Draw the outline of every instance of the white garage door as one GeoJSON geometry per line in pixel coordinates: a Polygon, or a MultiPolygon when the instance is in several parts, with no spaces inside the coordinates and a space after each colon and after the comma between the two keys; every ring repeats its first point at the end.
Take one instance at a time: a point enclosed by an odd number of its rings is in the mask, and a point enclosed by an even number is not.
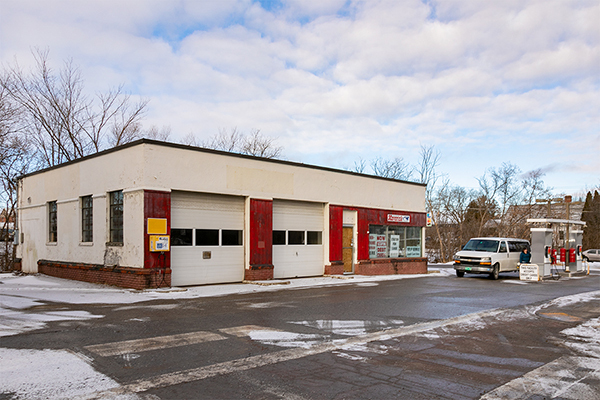
{"type": "Polygon", "coordinates": [[[243,244],[244,214],[244,197],[173,191],[171,195],[171,253],[172,285],[176,286],[232,282],[241,282],[244,277],[244,248],[243,244]]]}
{"type": "Polygon", "coordinates": [[[323,248],[322,237],[324,222],[324,206],[320,203],[313,203],[278,200],[273,201],[273,252],[274,278],[284,278],[323,275],[324,271],[323,248]]]}

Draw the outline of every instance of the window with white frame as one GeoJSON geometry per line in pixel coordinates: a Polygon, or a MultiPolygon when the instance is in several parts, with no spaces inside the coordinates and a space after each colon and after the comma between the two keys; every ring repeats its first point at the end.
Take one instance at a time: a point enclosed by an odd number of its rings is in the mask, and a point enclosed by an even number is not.
{"type": "Polygon", "coordinates": [[[48,242],[53,243],[57,242],[57,201],[52,201],[48,203],[48,242]]]}
{"type": "Polygon", "coordinates": [[[93,242],[93,201],[91,195],[81,197],[81,242],[93,242]]]}
{"type": "Polygon", "coordinates": [[[109,192],[110,210],[110,233],[109,242],[117,244],[123,243],[123,190],[118,190],[120,191],[109,192]]]}

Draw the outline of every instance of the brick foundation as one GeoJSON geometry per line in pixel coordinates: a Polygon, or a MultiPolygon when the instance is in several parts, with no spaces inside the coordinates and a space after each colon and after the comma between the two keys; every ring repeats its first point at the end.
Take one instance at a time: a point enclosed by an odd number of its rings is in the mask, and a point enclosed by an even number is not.
{"type": "Polygon", "coordinates": [[[245,270],[244,280],[248,281],[273,280],[273,274],[274,266],[271,264],[266,264],[264,265],[251,265],[250,268],[245,270]]]}
{"type": "Polygon", "coordinates": [[[329,265],[325,265],[324,272],[325,275],[343,275],[344,273],[344,266],[343,262],[333,262],[329,265]]]}
{"type": "Polygon", "coordinates": [[[171,287],[171,270],[155,268],[151,269],[124,267],[106,267],[102,265],[39,260],[38,263],[38,272],[51,276],[68,279],[100,284],[104,284],[141,290],[150,288],[171,287]]]}
{"type": "Polygon", "coordinates": [[[358,262],[358,265],[355,265],[355,274],[360,275],[384,275],[407,274],[427,274],[427,258],[405,258],[403,259],[387,259],[363,260],[358,262]]]}

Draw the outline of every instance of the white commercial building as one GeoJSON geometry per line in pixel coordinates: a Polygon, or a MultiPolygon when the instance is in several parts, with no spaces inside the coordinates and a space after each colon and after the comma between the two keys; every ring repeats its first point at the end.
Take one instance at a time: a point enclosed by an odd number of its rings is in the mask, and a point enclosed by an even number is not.
{"type": "Polygon", "coordinates": [[[144,139],[20,177],[18,181],[17,253],[24,273],[42,272],[50,275],[137,288],[171,285],[177,286],[350,273],[367,274],[426,273],[426,261],[424,257],[425,185],[279,160],[268,159],[144,139]]]}

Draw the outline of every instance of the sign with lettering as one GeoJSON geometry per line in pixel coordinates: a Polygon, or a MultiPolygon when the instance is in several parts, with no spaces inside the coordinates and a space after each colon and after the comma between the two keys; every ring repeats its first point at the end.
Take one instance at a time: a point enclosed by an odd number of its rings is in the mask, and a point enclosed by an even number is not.
{"type": "Polygon", "coordinates": [[[150,247],[150,252],[161,252],[170,251],[170,236],[166,235],[150,235],[150,241],[149,239],[150,247]]]}
{"type": "Polygon", "coordinates": [[[406,223],[410,223],[410,215],[404,215],[392,214],[388,214],[387,217],[387,222],[406,223]]]}
{"type": "Polygon", "coordinates": [[[539,268],[537,264],[521,264],[519,270],[520,276],[520,280],[529,281],[538,281],[540,280],[539,273],[539,268]]]}
{"type": "Polygon", "coordinates": [[[390,235],[389,257],[394,258],[395,258],[399,257],[400,239],[400,235],[390,235]]]}
{"type": "Polygon", "coordinates": [[[370,258],[387,258],[387,241],[385,235],[373,234],[369,234],[369,254],[370,258]]]}
{"type": "Polygon", "coordinates": [[[407,246],[406,250],[407,254],[407,257],[421,257],[421,247],[419,246],[407,246]]]}

